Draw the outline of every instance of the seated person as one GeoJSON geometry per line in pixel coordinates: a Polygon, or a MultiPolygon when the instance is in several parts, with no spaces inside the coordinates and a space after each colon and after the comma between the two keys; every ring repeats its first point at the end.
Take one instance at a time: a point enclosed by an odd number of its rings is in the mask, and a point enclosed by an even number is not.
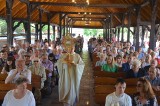
{"type": "Polygon", "coordinates": [[[132,100],[132,106],[158,106],[156,97],[150,83],[147,79],[143,78],[139,78],[138,82],[137,83],[137,93],[133,95],[132,100]]]}
{"type": "Polygon", "coordinates": [[[6,84],[11,82],[14,83],[15,83],[16,80],[21,76],[23,76],[27,78],[28,79],[28,83],[31,84],[31,71],[25,68],[25,60],[21,58],[19,58],[18,60],[17,58],[15,65],[16,63],[16,69],[14,69],[9,72],[7,77],[5,81],[6,84]]]}
{"type": "Polygon", "coordinates": [[[8,55],[7,51],[3,50],[1,50],[0,53],[0,67],[4,67],[5,64],[7,60],[8,55]]]}
{"type": "Polygon", "coordinates": [[[143,63],[142,64],[142,68],[147,67],[145,66],[150,66],[151,56],[152,55],[147,54],[145,57],[145,59],[143,63]]]}
{"type": "Polygon", "coordinates": [[[3,74],[7,73],[8,74],[10,70],[15,69],[15,62],[14,57],[10,56],[7,58],[7,61],[4,66],[2,70],[1,74],[3,74]]]}
{"type": "Polygon", "coordinates": [[[44,86],[44,82],[46,79],[46,74],[45,69],[40,63],[40,62],[39,58],[34,58],[32,61],[32,65],[28,68],[31,70],[32,74],[33,74],[41,76],[41,88],[45,87],[44,86]]]}
{"type": "Polygon", "coordinates": [[[148,72],[149,68],[152,67],[157,67],[157,63],[158,65],[157,60],[153,59],[150,61],[150,65],[144,67],[143,69],[147,72],[148,72]]]}
{"type": "Polygon", "coordinates": [[[157,71],[158,69],[154,67],[150,67],[148,73],[149,75],[143,77],[146,78],[151,84],[153,89],[157,91],[160,91],[160,78],[158,77],[157,76],[157,71]]]}
{"type": "Polygon", "coordinates": [[[117,72],[118,70],[118,68],[114,62],[114,57],[111,56],[113,55],[108,55],[107,59],[107,63],[103,65],[102,66],[102,70],[108,72],[117,72]]]}
{"type": "Polygon", "coordinates": [[[122,70],[125,72],[129,71],[131,69],[132,65],[133,58],[132,55],[129,55],[127,59],[127,62],[122,64],[122,70]]]}
{"type": "Polygon", "coordinates": [[[116,58],[116,64],[120,69],[122,66],[122,62],[123,64],[122,60],[122,56],[121,55],[117,55],[116,58]]]}
{"type": "Polygon", "coordinates": [[[146,74],[145,70],[144,70],[140,68],[141,66],[141,62],[139,60],[135,59],[132,63],[132,69],[130,69],[130,70],[126,72],[126,78],[137,78],[145,76],[146,74]]]}
{"type": "Polygon", "coordinates": [[[4,100],[2,106],[36,106],[35,104],[35,100],[33,95],[32,92],[27,89],[27,85],[28,79],[27,79],[24,77],[18,77],[20,78],[16,79],[15,83],[16,85],[15,89],[8,91],[4,98],[4,100]]]}
{"type": "Polygon", "coordinates": [[[95,66],[101,66],[105,64],[106,64],[106,60],[105,62],[106,56],[103,54],[100,55],[100,59],[101,60],[97,61],[95,66]]]}
{"type": "Polygon", "coordinates": [[[126,88],[126,81],[125,83],[124,79],[120,78],[118,78],[115,85],[115,92],[111,93],[112,94],[107,95],[105,103],[105,106],[116,106],[114,105],[119,106],[132,106],[132,104],[131,97],[125,93],[124,92],[126,88]],[[120,105],[117,105],[118,104],[120,105]]]}

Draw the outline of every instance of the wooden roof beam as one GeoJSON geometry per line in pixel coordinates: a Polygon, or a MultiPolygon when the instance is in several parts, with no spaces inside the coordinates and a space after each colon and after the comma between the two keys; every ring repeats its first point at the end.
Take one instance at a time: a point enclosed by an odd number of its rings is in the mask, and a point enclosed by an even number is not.
{"type": "Polygon", "coordinates": [[[68,3],[63,3],[49,2],[34,2],[32,1],[29,3],[34,4],[42,5],[57,6],[67,6],[82,7],[87,7],[102,8],[127,8],[132,6],[135,4],[88,4],[90,5],[85,4],[81,3],[83,4],[68,3]]]}
{"type": "MultiPolygon", "coordinates": [[[[88,13],[92,13],[89,15],[109,15],[113,14],[114,15],[123,14],[124,12],[110,13],[106,13],[92,12],[87,12],[88,13]]],[[[55,11],[50,11],[50,13],[56,13],[69,14],[80,14],[78,13],[82,14],[86,12],[68,12],[56,11],[55,11]]]]}

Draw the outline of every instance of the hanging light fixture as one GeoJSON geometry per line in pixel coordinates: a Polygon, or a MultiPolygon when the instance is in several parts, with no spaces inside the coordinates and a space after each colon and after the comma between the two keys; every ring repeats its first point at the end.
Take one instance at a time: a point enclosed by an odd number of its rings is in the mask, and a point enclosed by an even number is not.
{"type": "Polygon", "coordinates": [[[89,0],[72,0],[72,3],[80,4],[84,4],[82,3],[89,5],[89,0]]]}

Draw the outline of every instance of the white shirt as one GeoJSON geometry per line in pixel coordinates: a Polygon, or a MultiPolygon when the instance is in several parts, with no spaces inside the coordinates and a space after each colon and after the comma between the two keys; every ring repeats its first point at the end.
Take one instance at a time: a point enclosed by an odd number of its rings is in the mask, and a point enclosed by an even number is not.
{"type": "Polygon", "coordinates": [[[14,90],[9,90],[11,91],[8,91],[4,98],[4,100],[2,106],[37,106],[35,104],[35,100],[32,92],[28,90],[27,91],[24,97],[20,99],[16,99],[13,94],[14,90]]]}
{"type": "MultiPolygon", "coordinates": [[[[21,76],[23,76],[27,78],[29,82],[30,85],[31,83],[31,71],[27,69],[25,69],[20,73],[18,72],[12,81],[12,83],[16,83],[14,82],[21,76]]],[[[16,69],[14,69],[10,71],[8,75],[9,76],[14,74],[12,73],[14,73],[16,69]]]]}
{"type": "Polygon", "coordinates": [[[106,99],[105,106],[115,106],[112,104],[116,104],[119,103],[119,106],[132,106],[131,97],[128,95],[124,93],[122,96],[118,97],[114,94],[116,93],[114,92],[112,93],[108,95],[107,95],[106,99]]]}

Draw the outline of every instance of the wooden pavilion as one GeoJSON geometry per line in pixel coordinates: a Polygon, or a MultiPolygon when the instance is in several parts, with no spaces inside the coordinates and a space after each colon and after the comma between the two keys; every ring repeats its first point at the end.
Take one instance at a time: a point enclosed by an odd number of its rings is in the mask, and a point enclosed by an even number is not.
{"type": "MultiPolygon", "coordinates": [[[[55,33],[55,25],[58,25],[59,31],[59,35],[60,39],[65,33],[72,33],[72,27],[83,28],[100,28],[104,29],[104,38],[109,41],[113,38],[111,33],[115,33],[118,38],[118,41],[124,41],[123,30],[126,26],[128,28],[128,32],[127,41],[130,41],[130,32],[134,34],[135,43],[136,45],[136,49],[140,48],[139,47],[140,26],[142,26],[142,43],[144,39],[144,33],[145,29],[150,30],[150,42],[149,47],[153,50],[156,44],[157,36],[156,36],[160,21],[160,5],[160,0],[0,0],[0,17],[7,21],[7,40],[10,46],[13,42],[13,33],[16,28],[22,23],[24,24],[26,35],[27,41],[31,43],[31,34],[30,27],[31,27],[30,23],[35,23],[36,29],[36,35],[38,39],[42,39],[42,29],[44,25],[53,26],[53,33],[55,33]],[[119,37],[120,29],[122,27],[122,34],[121,38],[119,37]],[[17,25],[13,26],[15,21],[19,22],[17,25]],[[130,30],[130,27],[134,27],[134,31],[130,30]]],[[[48,27],[48,38],[50,38],[50,27],[48,27]]]]}

